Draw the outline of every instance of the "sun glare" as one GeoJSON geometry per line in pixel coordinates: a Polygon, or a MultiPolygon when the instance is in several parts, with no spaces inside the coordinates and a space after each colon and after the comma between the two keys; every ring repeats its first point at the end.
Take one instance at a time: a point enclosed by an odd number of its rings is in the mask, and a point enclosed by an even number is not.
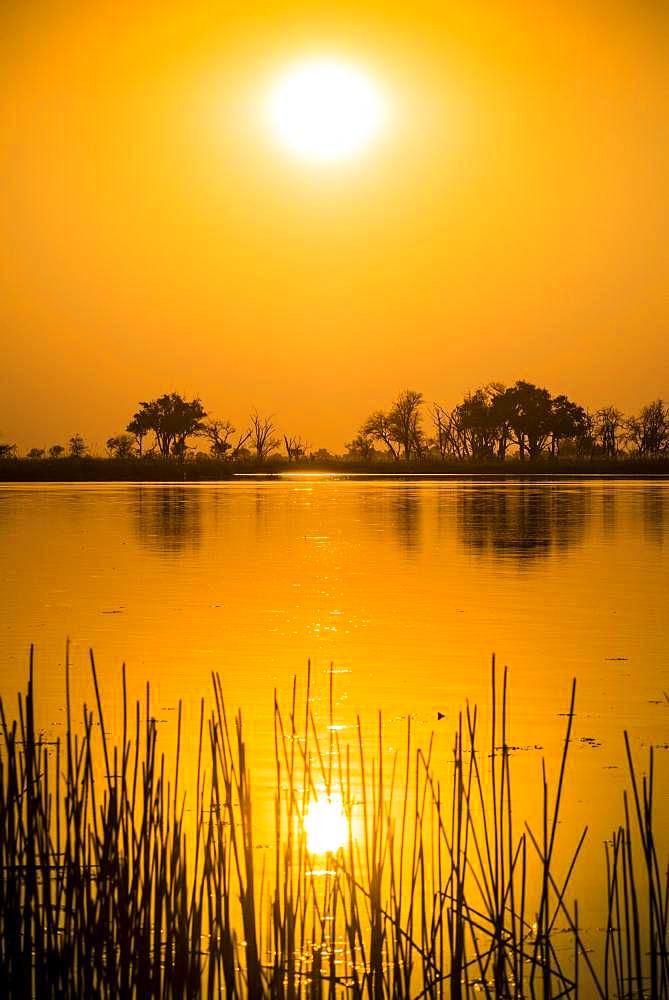
{"type": "Polygon", "coordinates": [[[269,119],[273,130],[283,145],[304,159],[316,162],[336,161],[350,157],[364,149],[378,134],[384,118],[384,110],[381,96],[369,77],[355,67],[333,59],[319,58],[306,61],[289,68],[279,79],[270,93],[268,105],[269,119]]]}
{"type": "Polygon", "coordinates": [[[303,823],[307,839],[307,847],[310,853],[319,854],[336,853],[339,848],[345,845],[348,839],[348,826],[341,798],[335,794],[328,798],[324,796],[311,802],[307,810],[303,823]]]}

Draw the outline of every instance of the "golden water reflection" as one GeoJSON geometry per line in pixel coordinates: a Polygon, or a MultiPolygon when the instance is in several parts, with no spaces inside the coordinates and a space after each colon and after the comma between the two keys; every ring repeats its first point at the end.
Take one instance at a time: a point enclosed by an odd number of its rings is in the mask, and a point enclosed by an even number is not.
{"type": "MultiPolygon", "coordinates": [[[[121,701],[120,664],[126,661],[129,697],[145,699],[145,680],[151,681],[151,709],[168,752],[174,737],[177,703],[182,699],[185,738],[182,775],[195,774],[200,697],[209,698],[212,671],[219,672],[229,713],[240,707],[253,771],[258,850],[271,850],[274,818],[272,792],[274,777],[273,692],[289,712],[293,675],[304,693],[307,661],[312,660],[310,706],[326,740],[332,723],[341,746],[356,746],[359,716],[365,748],[388,763],[403,752],[409,722],[414,746],[428,747],[433,730],[432,756],[447,775],[459,712],[467,701],[480,705],[482,726],[490,713],[490,653],[510,667],[511,750],[523,818],[538,821],[537,779],[543,754],[551,775],[561,747],[570,680],[578,677],[577,710],[563,817],[567,844],[586,816],[592,822],[592,862],[619,817],[624,774],[622,731],[626,726],[639,756],[656,745],[658,777],[667,769],[669,733],[669,638],[664,601],[669,570],[669,490],[666,482],[343,482],[326,480],[217,484],[0,487],[0,540],[3,570],[1,695],[12,696],[24,676],[29,641],[37,644],[36,674],[44,731],[55,737],[63,731],[64,638],[71,636],[73,701],[94,704],[86,651],[94,647],[110,729],[118,722],[121,701]],[[335,670],[330,718],[330,666],[335,670]],[[383,750],[377,739],[380,708],[383,750]]],[[[581,887],[587,900],[597,868],[584,864],[581,887]]]]}
{"type": "Polygon", "coordinates": [[[133,508],[136,535],[140,544],[160,554],[169,555],[196,548],[201,544],[201,496],[180,486],[166,486],[157,491],[149,487],[139,486],[136,491],[133,508]]]}
{"type": "Polygon", "coordinates": [[[460,493],[458,511],[458,529],[463,543],[478,551],[491,550],[500,555],[512,556],[520,560],[546,556],[555,550],[564,549],[582,542],[585,533],[591,498],[591,490],[586,486],[576,486],[570,489],[548,490],[540,483],[520,483],[514,490],[503,484],[497,489],[479,490],[465,489],[460,493]]]}

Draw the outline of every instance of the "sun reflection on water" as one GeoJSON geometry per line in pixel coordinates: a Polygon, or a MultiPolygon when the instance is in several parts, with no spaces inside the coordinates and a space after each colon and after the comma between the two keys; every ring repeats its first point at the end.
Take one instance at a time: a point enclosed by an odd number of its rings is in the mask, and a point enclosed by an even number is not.
{"type": "Polygon", "coordinates": [[[327,796],[323,794],[322,798],[315,799],[309,804],[303,822],[307,840],[307,848],[310,853],[320,855],[336,852],[348,842],[348,824],[341,797],[338,793],[334,792],[327,796]]]}

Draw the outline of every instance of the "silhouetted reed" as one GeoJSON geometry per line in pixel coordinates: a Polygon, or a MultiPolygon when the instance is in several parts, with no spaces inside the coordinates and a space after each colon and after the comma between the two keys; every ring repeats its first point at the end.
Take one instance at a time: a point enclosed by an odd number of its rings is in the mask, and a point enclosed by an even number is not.
{"type": "Polygon", "coordinates": [[[377,752],[370,754],[358,718],[356,746],[342,745],[333,724],[332,673],[328,736],[320,734],[312,711],[310,672],[303,703],[295,682],[287,710],[274,700],[275,796],[272,864],[259,864],[254,842],[253,795],[241,714],[228,717],[220,676],[213,677],[213,709],[208,719],[202,701],[195,786],[186,792],[193,811],[184,821],[186,794],[180,787],[181,707],[178,716],[174,765],[159,752],[148,686],[144,703],[128,708],[124,670],[121,744],[112,744],[106,731],[94,660],[90,655],[96,709],[84,706],[80,725],[73,721],[66,664],[66,739],[47,742],[35,727],[32,654],[27,692],[19,696],[17,718],[11,720],[0,702],[0,973],[3,995],[14,997],[148,997],[212,995],[289,1000],[350,996],[361,999],[484,996],[557,999],[568,995],[669,998],[667,935],[669,900],[667,867],[661,868],[653,820],[654,764],[651,752],[648,775],[639,776],[625,735],[631,790],[624,798],[624,822],[607,845],[602,889],[608,906],[601,956],[592,958],[583,941],[576,904],[567,903],[570,881],[587,832],[586,826],[566,862],[556,862],[556,846],[575,704],[573,683],[560,766],[553,790],[543,766],[539,830],[515,816],[508,727],[507,673],[492,672],[492,713],[488,749],[480,749],[477,708],[467,706],[456,722],[448,788],[439,781],[432,744],[416,748],[409,720],[404,748],[388,759],[379,715],[377,752]],[[304,822],[313,801],[319,799],[340,801],[347,821],[347,843],[319,858],[310,852],[304,822]]]}

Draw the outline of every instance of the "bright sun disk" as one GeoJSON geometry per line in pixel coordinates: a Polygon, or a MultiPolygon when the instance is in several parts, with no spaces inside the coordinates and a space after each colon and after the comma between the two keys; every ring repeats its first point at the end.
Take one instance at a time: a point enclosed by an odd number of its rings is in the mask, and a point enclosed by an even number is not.
{"type": "Polygon", "coordinates": [[[383,104],[379,93],[369,78],[355,67],[333,59],[319,58],[303,62],[288,69],[275,85],[270,94],[268,106],[269,120],[280,141],[293,152],[310,161],[331,161],[347,158],[359,152],[375,138],[383,121],[383,104]]]}
{"type": "Polygon", "coordinates": [[[330,798],[324,796],[311,802],[308,807],[303,823],[307,839],[307,848],[311,854],[337,853],[338,849],[346,844],[348,839],[348,825],[341,798],[334,793],[330,798]]]}

